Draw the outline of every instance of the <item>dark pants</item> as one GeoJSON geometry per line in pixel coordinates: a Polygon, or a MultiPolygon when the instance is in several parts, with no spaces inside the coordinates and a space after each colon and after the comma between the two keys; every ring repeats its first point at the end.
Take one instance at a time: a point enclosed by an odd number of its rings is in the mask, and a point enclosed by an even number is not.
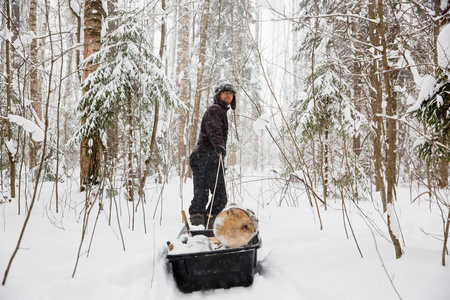
{"type": "Polygon", "coordinates": [[[190,157],[190,164],[193,174],[194,196],[189,209],[189,215],[210,213],[211,202],[206,209],[209,198],[209,193],[213,194],[216,185],[216,190],[211,215],[217,215],[223,210],[227,203],[226,189],[223,174],[222,165],[219,170],[219,176],[217,177],[218,166],[219,162],[219,157],[216,153],[206,152],[193,152],[190,157]],[[216,184],[216,177],[217,179],[217,187],[216,184]]]}

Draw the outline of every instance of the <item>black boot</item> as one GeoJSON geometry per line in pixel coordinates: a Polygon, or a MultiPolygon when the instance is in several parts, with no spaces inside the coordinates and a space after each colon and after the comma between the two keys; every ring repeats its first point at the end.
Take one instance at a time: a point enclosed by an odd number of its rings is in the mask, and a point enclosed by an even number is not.
{"type": "Polygon", "coordinates": [[[195,226],[204,225],[205,223],[205,218],[204,214],[192,214],[191,216],[190,214],[190,219],[191,225],[195,226]]]}
{"type": "Polygon", "coordinates": [[[206,229],[213,229],[213,227],[216,217],[216,215],[208,214],[206,214],[204,221],[205,230],[206,229]],[[208,222],[208,218],[209,220],[209,225],[208,222]]]}

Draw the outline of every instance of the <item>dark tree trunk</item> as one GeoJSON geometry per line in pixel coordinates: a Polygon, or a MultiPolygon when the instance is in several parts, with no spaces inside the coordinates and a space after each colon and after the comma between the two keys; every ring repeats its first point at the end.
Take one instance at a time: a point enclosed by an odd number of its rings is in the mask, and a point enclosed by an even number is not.
{"type": "MultiPolygon", "coordinates": [[[[11,84],[12,86],[11,62],[10,43],[6,43],[5,49],[6,61],[5,60],[6,68],[6,95],[7,109],[6,107],[7,114],[11,113],[12,109],[12,95],[11,84]]],[[[16,173],[16,165],[15,156],[8,150],[8,156],[10,167],[10,193],[12,199],[16,197],[15,185],[16,173]]],[[[7,27],[11,32],[11,19],[10,4],[9,0],[6,0],[5,3],[6,9],[7,23],[7,27]]],[[[8,141],[12,141],[13,137],[11,125],[9,121],[7,121],[6,134],[8,141]]]]}
{"type": "MultiPolygon", "coordinates": [[[[82,190],[86,184],[96,183],[98,181],[100,166],[101,143],[99,134],[98,132],[82,139],[80,153],[80,186],[82,190]]],[[[84,29],[84,56],[85,60],[90,55],[99,51],[101,47],[101,40],[102,18],[105,14],[105,13],[102,7],[102,2],[97,0],[88,0],[85,2],[84,29]]],[[[83,72],[83,79],[86,79],[97,67],[94,65],[87,65],[83,72]]],[[[83,118],[80,123],[83,125],[87,122],[83,118]]],[[[83,93],[87,92],[83,89],[83,93]]]]}

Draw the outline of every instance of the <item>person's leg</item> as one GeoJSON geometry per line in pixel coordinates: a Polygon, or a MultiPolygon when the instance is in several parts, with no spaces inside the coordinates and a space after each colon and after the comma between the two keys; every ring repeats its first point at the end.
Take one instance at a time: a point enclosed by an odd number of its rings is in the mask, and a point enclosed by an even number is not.
{"type": "Polygon", "coordinates": [[[203,225],[203,223],[205,212],[205,208],[208,201],[209,195],[209,188],[206,176],[204,175],[205,163],[204,154],[196,153],[191,155],[190,159],[190,163],[193,175],[194,195],[189,208],[189,213],[192,226],[193,225],[203,225]]]}

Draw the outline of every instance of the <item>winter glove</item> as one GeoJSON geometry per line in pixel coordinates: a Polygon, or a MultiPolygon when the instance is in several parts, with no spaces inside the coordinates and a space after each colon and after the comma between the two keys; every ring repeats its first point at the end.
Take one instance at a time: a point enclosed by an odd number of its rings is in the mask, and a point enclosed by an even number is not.
{"type": "Polygon", "coordinates": [[[224,157],[226,156],[226,149],[223,147],[219,146],[215,148],[215,152],[219,155],[223,155],[221,156],[224,157]]]}

